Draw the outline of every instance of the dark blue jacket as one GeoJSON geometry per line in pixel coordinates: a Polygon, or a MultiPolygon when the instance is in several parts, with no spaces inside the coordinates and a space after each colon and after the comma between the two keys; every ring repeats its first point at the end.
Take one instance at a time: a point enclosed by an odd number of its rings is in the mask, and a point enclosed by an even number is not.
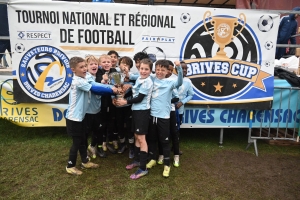
{"type": "Polygon", "coordinates": [[[9,36],[8,20],[7,11],[7,5],[5,4],[0,4],[0,36],[9,36]]]}
{"type": "MultiPolygon", "coordinates": [[[[298,27],[297,22],[295,19],[295,14],[290,14],[290,15],[282,17],[281,21],[280,22],[278,33],[277,42],[279,44],[287,44],[290,38],[291,45],[292,44],[296,44],[296,39],[295,37],[291,38],[291,36],[296,34],[297,28],[298,27]]],[[[296,11],[300,11],[300,7],[297,7],[292,10],[296,11]]]]}

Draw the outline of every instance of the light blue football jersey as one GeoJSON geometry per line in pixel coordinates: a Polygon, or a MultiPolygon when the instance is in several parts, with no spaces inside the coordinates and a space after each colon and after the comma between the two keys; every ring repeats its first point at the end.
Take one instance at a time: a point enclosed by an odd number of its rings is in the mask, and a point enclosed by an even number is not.
{"type": "MultiPolygon", "coordinates": [[[[86,113],[93,114],[98,114],[96,113],[100,112],[101,108],[101,95],[97,95],[89,91],[89,99],[87,103],[89,104],[86,113]]],[[[95,81],[95,77],[89,73],[87,72],[86,78],[88,81],[89,82],[95,81]]]]}
{"type": "Polygon", "coordinates": [[[152,82],[150,75],[149,77],[145,79],[140,79],[142,78],[138,77],[135,84],[132,88],[133,98],[136,98],[139,94],[140,93],[145,95],[145,96],[141,102],[132,104],[132,110],[145,110],[150,109],[150,105],[151,95],[153,87],[153,80],[152,82]]]}
{"type": "Polygon", "coordinates": [[[89,82],[87,78],[77,77],[79,76],[74,75],[72,81],[71,87],[69,95],[69,103],[65,117],[70,120],[75,121],[82,121],[84,118],[88,107],[89,91],[92,86],[89,82]]]}
{"type": "Polygon", "coordinates": [[[185,77],[183,79],[183,84],[179,87],[178,91],[179,97],[179,101],[183,103],[183,104],[178,110],[179,114],[183,114],[184,112],[184,104],[191,100],[194,94],[194,93],[191,81],[189,78],[185,77]]]}
{"type": "Polygon", "coordinates": [[[156,76],[152,77],[153,81],[153,86],[151,102],[151,113],[150,111],[151,116],[159,118],[170,119],[171,103],[173,89],[178,88],[182,83],[183,78],[182,75],[182,68],[178,66],[177,70],[178,72],[178,76],[177,80],[166,78],[162,79],[158,79],[156,76]]]}

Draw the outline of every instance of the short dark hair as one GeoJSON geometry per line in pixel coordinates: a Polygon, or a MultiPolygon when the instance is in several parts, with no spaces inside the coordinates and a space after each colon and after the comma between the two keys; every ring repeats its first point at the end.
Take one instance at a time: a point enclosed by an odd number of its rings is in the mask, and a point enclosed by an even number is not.
{"type": "Polygon", "coordinates": [[[158,60],[155,64],[155,66],[159,66],[163,67],[167,69],[169,69],[169,62],[166,60],[158,60]]]}
{"type": "Polygon", "coordinates": [[[149,58],[145,58],[141,60],[140,63],[141,64],[145,64],[149,66],[150,67],[150,71],[152,71],[153,63],[149,58]]]}
{"type": "Polygon", "coordinates": [[[180,61],[180,64],[187,64],[183,61],[180,61]]]}
{"type": "Polygon", "coordinates": [[[167,60],[169,64],[170,65],[174,67],[174,63],[172,61],[168,60],[167,60]]]}
{"type": "Polygon", "coordinates": [[[127,56],[124,56],[119,59],[119,63],[118,63],[120,67],[121,62],[123,62],[128,65],[129,65],[129,68],[132,68],[133,66],[133,62],[131,58],[127,56]]]}
{"type": "Polygon", "coordinates": [[[139,52],[134,55],[133,59],[135,62],[139,60],[141,61],[142,59],[149,58],[148,54],[145,52],[139,52]]]}
{"type": "Polygon", "coordinates": [[[69,61],[70,65],[70,68],[75,68],[77,64],[81,62],[85,62],[85,59],[81,58],[82,57],[74,56],[76,57],[72,57],[69,61]]]}
{"type": "Polygon", "coordinates": [[[110,55],[115,54],[118,58],[119,56],[119,54],[114,50],[110,50],[107,54],[108,55],[110,55]]]}

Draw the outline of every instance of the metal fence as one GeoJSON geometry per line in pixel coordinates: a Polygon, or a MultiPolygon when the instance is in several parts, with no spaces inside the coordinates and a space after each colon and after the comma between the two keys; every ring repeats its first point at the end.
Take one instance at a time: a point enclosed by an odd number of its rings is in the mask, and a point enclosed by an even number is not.
{"type": "Polygon", "coordinates": [[[271,126],[272,121],[274,113],[270,110],[261,112],[260,121],[260,128],[253,128],[252,125],[253,115],[253,111],[250,112],[250,118],[248,138],[248,144],[246,148],[247,149],[254,143],[254,147],[256,156],[258,156],[257,141],[258,139],[269,140],[282,140],[297,141],[298,143],[300,133],[299,126],[299,119],[296,117],[300,114],[299,110],[299,106],[300,88],[296,87],[274,87],[274,93],[276,90],[280,92],[279,106],[279,110],[287,106],[287,110],[288,112],[286,116],[287,118],[285,127],[282,127],[279,122],[281,121],[281,117],[279,114],[278,120],[277,127],[271,126]],[[290,110],[296,110],[294,116],[294,120],[293,125],[289,124],[292,120],[293,116],[290,112],[290,110]],[[265,125],[265,121],[266,117],[264,116],[268,113],[269,125],[265,125]],[[287,105],[283,105],[283,100],[284,100],[287,105]],[[296,99],[295,97],[296,94],[296,99]]]}

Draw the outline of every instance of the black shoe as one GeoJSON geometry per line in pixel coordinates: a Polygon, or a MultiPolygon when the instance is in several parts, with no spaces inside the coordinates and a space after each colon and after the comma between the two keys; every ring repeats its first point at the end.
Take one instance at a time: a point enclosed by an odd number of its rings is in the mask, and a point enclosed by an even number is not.
{"type": "Polygon", "coordinates": [[[121,154],[125,152],[123,151],[125,151],[127,147],[125,143],[121,143],[119,146],[119,147],[118,153],[121,154]]]}
{"type": "Polygon", "coordinates": [[[98,156],[102,158],[106,158],[107,156],[102,147],[97,147],[97,148],[96,152],[98,156]]]}
{"type": "Polygon", "coordinates": [[[180,149],[179,154],[180,155],[184,154],[183,153],[180,149]]]}
{"type": "Polygon", "coordinates": [[[118,151],[114,148],[113,144],[107,143],[107,148],[112,154],[116,154],[117,152],[118,151]]]}

